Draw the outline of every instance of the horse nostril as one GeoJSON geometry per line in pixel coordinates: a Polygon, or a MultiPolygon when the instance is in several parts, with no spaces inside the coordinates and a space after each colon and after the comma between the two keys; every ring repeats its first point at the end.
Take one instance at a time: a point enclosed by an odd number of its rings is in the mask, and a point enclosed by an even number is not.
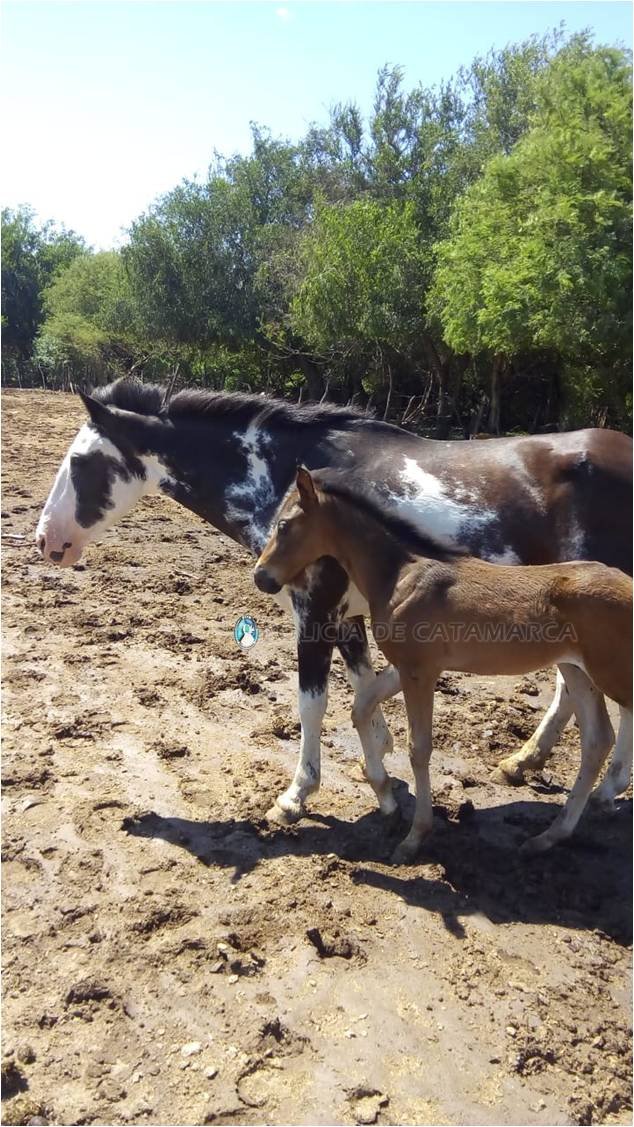
{"type": "Polygon", "coordinates": [[[61,562],[64,555],[64,551],[52,551],[49,553],[50,559],[54,562],[61,562]]]}
{"type": "Polygon", "coordinates": [[[64,550],[69,549],[72,547],[72,543],[70,542],[66,542],[63,544],[63,548],[64,550]]]}

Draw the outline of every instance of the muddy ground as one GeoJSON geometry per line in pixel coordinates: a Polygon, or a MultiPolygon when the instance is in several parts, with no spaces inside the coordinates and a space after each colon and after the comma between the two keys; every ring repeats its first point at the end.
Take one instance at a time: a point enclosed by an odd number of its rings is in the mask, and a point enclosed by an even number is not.
{"type": "MultiPolygon", "coordinates": [[[[572,727],[546,771],[515,790],[488,781],[496,762],[528,737],[548,696],[553,674],[508,681],[447,676],[437,696],[434,835],[417,865],[396,868],[387,861],[397,838],[385,830],[368,786],[359,779],[357,742],[349,721],[351,697],[337,657],[324,736],[324,784],[307,817],[291,829],[269,828],[262,817],[291,776],[298,746],[293,638],[288,616],[252,586],[250,558],[234,544],[162,498],[144,502],[74,569],[61,571],[40,561],[32,543],[33,528],[63,452],[83,415],[77,398],[60,394],[12,391],[3,395],[4,717],[3,933],[4,963],[3,1120],[8,1123],[107,1124],[553,1124],[630,1122],[631,799],[622,800],[614,816],[589,812],[572,842],[535,861],[519,858],[516,845],[550,822],[579,761],[572,727]],[[243,611],[256,615],[261,641],[246,655],[233,643],[233,624],[243,611]]],[[[388,763],[405,817],[411,808],[402,700],[385,707],[396,742],[388,763]]]]}

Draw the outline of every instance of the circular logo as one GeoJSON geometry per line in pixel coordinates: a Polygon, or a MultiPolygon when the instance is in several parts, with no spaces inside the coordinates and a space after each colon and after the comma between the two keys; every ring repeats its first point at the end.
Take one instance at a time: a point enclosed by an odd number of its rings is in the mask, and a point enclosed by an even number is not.
{"type": "Polygon", "coordinates": [[[251,616],[243,615],[237,620],[234,630],[234,638],[237,644],[245,650],[251,648],[258,641],[259,635],[259,631],[256,622],[251,616]]]}

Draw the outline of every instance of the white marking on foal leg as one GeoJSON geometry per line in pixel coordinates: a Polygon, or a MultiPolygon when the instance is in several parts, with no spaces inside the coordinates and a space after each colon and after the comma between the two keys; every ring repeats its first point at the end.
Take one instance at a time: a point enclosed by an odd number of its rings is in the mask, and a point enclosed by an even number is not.
{"type": "Polygon", "coordinates": [[[398,672],[393,666],[389,666],[376,676],[370,664],[362,664],[355,669],[347,668],[348,677],[355,693],[352,711],[352,721],[358,732],[364,755],[363,772],[375,793],[382,813],[388,817],[398,809],[392,790],[392,785],[383,763],[384,756],[393,749],[393,740],[378,704],[400,691],[400,680],[398,672]]]}
{"type": "Polygon", "coordinates": [[[619,730],[611,761],[604,779],[600,786],[591,794],[591,801],[608,809],[613,808],[615,798],[626,790],[629,784],[632,771],[632,753],[633,719],[632,712],[621,706],[620,711],[620,723],[619,730]]]}
{"type": "MultiPolygon", "coordinates": [[[[320,788],[320,738],[323,719],[327,705],[328,694],[326,687],[323,691],[309,692],[299,690],[299,712],[301,724],[301,736],[299,758],[294,777],[290,786],[277,800],[276,805],[287,818],[277,819],[286,821],[295,820],[301,816],[306,798],[320,788]]],[[[274,821],[278,812],[274,806],[267,816],[274,821]]]]}
{"type": "Polygon", "coordinates": [[[551,755],[573,712],[572,702],[562,673],[558,668],[555,696],[543,719],[534,733],[520,750],[502,760],[491,776],[494,781],[510,784],[522,783],[526,770],[539,770],[551,755]]]}
{"type": "Polygon", "coordinates": [[[522,852],[531,853],[544,851],[572,834],[582,814],[591,791],[614,740],[614,733],[607,711],[604,697],[581,669],[568,664],[561,667],[579,724],[582,756],[579,772],[565,804],[548,830],[524,843],[522,852]]]}

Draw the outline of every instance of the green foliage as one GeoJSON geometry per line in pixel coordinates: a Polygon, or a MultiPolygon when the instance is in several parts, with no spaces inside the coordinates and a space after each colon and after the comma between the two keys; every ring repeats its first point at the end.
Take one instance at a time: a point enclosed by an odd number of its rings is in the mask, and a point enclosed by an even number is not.
{"type": "Polygon", "coordinates": [[[458,352],[488,352],[511,357],[529,349],[548,349],[560,355],[568,369],[568,382],[590,366],[596,373],[595,380],[579,379],[589,406],[595,397],[590,388],[600,389],[616,378],[621,390],[627,374],[631,328],[631,70],[621,51],[591,48],[585,37],[579,37],[562,50],[536,83],[536,106],[529,129],[508,154],[494,157],[487,163],[482,178],[465,193],[455,210],[450,237],[437,248],[438,267],[428,307],[442,325],[445,341],[458,352]]]}
{"type": "Polygon", "coordinates": [[[28,377],[98,381],[130,369],[152,380],[177,373],[180,381],[320,398],[323,394],[368,398],[398,419],[416,398],[426,427],[475,429],[628,422],[631,314],[631,67],[627,53],[555,31],[480,57],[437,87],[406,87],[400,67],[384,67],[378,74],[374,102],[366,120],[354,102],[334,106],[325,125],[313,125],[293,144],[253,125],[251,152],[226,159],[217,155],[205,179],[183,182],[153,203],[131,226],[128,245],[119,253],[91,254],[72,233],[37,227],[28,209],[3,213],[3,324],[5,356],[28,377]]]}
{"type": "Polygon", "coordinates": [[[40,227],[36,224],[34,212],[26,206],[15,210],[2,209],[2,278],[3,348],[18,359],[25,360],[31,356],[36,335],[44,317],[43,293],[47,285],[75,259],[87,252],[83,240],[72,232],[48,223],[40,227]]]}
{"type": "Polygon", "coordinates": [[[325,207],[320,210],[301,248],[302,280],[291,306],[291,322],[296,332],[318,349],[362,350],[373,344],[405,349],[422,329],[422,297],[429,266],[415,223],[412,204],[382,204],[369,198],[346,205],[325,207]]]}
{"type": "Polygon", "coordinates": [[[129,360],[134,351],[136,330],[134,302],[119,252],[102,252],[82,256],[73,260],[67,268],[55,277],[44,296],[46,319],[36,343],[36,357],[39,363],[51,366],[63,363],[70,364],[74,368],[88,367],[97,374],[109,363],[115,366],[129,360]]]}

